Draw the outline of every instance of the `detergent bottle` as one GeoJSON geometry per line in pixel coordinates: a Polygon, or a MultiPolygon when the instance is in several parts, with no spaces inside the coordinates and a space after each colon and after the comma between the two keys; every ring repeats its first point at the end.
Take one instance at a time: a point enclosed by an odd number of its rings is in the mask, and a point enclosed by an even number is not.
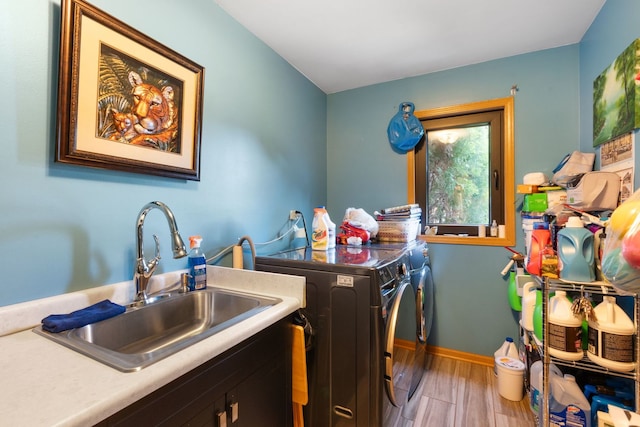
{"type": "Polygon", "coordinates": [[[578,217],[572,216],[567,222],[566,227],[558,232],[557,239],[557,248],[560,264],[560,278],[568,281],[585,282],[591,282],[595,280],[595,267],[594,238],[593,234],[583,226],[582,220],[578,217]]]}
{"type": "Polygon", "coordinates": [[[526,266],[527,272],[532,275],[541,276],[542,270],[542,254],[547,245],[551,244],[550,237],[550,232],[547,223],[542,222],[540,223],[535,223],[531,236],[531,241],[528,256],[528,262],[526,266]]]}
{"type": "Polygon", "coordinates": [[[508,300],[511,307],[514,311],[522,311],[522,299],[518,293],[517,274],[516,272],[512,270],[509,275],[509,281],[507,290],[508,294],[508,300]]]}
{"type": "MultiPolygon", "coordinates": [[[[534,414],[538,415],[540,410],[540,404],[543,393],[543,362],[539,360],[531,364],[530,373],[530,408],[534,414]]],[[[549,366],[549,371],[550,377],[555,376],[562,377],[563,374],[555,364],[551,363],[549,366]]]]}
{"type": "Polygon", "coordinates": [[[324,207],[316,207],[314,210],[314,216],[312,224],[312,250],[326,251],[329,247],[329,226],[326,221],[327,213],[324,207]]]}
{"type": "Polygon", "coordinates": [[[494,353],[494,375],[497,375],[497,360],[502,357],[508,357],[514,359],[519,360],[519,353],[517,348],[514,342],[512,337],[506,337],[501,347],[497,349],[494,353]]]}
{"type": "Polygon", "coordinates": [[[550,375],[549,421],[551,426],[564,426],[591,427],[591,406],[576,382],[574,376],[566,373],[564,376],[550,375]]]}
{"type": "Polygon", "coordinates": [[[587,357],[596,364],[612,370],[626,372],[631,371],[635,368],[634,343],[635,330],[634,323],[621,307],[616,304],[616,298],[612,296],[604,296],[602,302],[595,307],[595,320],[588,320],[588,338],[587,357]]]}
{"type": "Polygon", "coordinates": [[[539,291],[537,291],[537,286],[535,282],[531,281],[525,284],[523,289],[522,304],[522,310],[521,323],[522,327],[528,331],[533,332],[534,330],[534,312],[539,291]]]}
{"type": "Polygon", "coordinates": [[[336,224],[332,222],[330,218],[328,213],[325,208],[324,220],[327,226],[328,248],[329,249],[335,248],[336,244],[336,224]]]}
{"type": "Polygon", "coordinates": [[[548,348],[551,355],[558,358],[571,361],[577,361],[582,359],[584,355],[582,348],[582,330],[583,316],[574,314],[571,307],[572,303],[567,296],[565,291],[558,290],[549,302],[549,319],[548,323],[549,331],[549,341],[548,348]]]}

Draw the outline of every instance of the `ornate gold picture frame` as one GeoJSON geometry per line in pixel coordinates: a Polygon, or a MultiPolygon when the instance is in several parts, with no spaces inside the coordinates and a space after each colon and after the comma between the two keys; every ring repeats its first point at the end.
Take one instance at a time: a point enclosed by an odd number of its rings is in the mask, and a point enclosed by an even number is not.
{"type": "Polygon", "coordinates": [[[200,180],[200,153],[204,68],[82,0],[62,0],[62,9],[56,144],[56,162],[193,180],[200,180]]]}

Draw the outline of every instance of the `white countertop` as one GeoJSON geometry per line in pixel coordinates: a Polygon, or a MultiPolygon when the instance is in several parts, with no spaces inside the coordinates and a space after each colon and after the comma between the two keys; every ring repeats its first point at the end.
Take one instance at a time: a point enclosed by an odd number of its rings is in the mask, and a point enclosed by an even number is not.
{"type": "MultiPolygon", "coordinates": [[[[39,324],[42,318],[53,313],[65,313],[85,307],[106,298],[121,305],[130,302],[134,293],[131,281],[0,308],[0,377],[2,384],[0,391],[0,424],[10,426],[85,426],[95,424],[225,351],[305,305],[305,279],[300,277],[208,266],[208,285],[281,298],[282,302],[239,323],[137,372],[123,373],[34,333],[30,329],[39,324]]],[[[172,272],[153,278],[152,287],[176,282],[180,272],[172,272]]]]}

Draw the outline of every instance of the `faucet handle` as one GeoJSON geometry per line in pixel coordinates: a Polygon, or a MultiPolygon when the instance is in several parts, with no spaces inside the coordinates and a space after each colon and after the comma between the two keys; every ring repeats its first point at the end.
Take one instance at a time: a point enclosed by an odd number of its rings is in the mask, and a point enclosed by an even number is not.
{"type": "Polygon", "coordinates": [[[155,233],[153,236],[155,243],[155,255],[153,259],[149,262],[147,266],[148,270],[152,274],[161,258],[160,253],[160,246],[158,237],[155,233]]]}

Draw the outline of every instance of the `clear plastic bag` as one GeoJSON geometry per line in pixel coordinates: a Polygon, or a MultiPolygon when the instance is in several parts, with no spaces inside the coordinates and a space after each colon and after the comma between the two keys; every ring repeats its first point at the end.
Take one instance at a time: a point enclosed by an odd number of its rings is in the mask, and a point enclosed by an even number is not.
{"type": "Polygon", "coordinates": [[[388,126],[387,131],[390,144],[394,150],[401,153],[405,153],[411,150],[417,145],[424,133],[424,129],[420,121],[414,114],[415,107],[413,103],[409,102],[404,102],[399,105],[398,112],[391,120],[388,126]]]}
{"type": "Polygon", "coordinates": [[[552,180],[553,183],[560,186],[565,187],[577,177],[582,174],[592,171],[595,158],[595,153],[585,153],[578,151],[574,151],[571,153],[566,155],[563,159],[553,171],[554,173],[552,180]]]}
{"type": "Polygon", "coordinates": [[[602,256],[602,274],[620,294],[640,294],[640,189],[628,199],[613,211],[606,228],[606,236],[602,256]]]}

